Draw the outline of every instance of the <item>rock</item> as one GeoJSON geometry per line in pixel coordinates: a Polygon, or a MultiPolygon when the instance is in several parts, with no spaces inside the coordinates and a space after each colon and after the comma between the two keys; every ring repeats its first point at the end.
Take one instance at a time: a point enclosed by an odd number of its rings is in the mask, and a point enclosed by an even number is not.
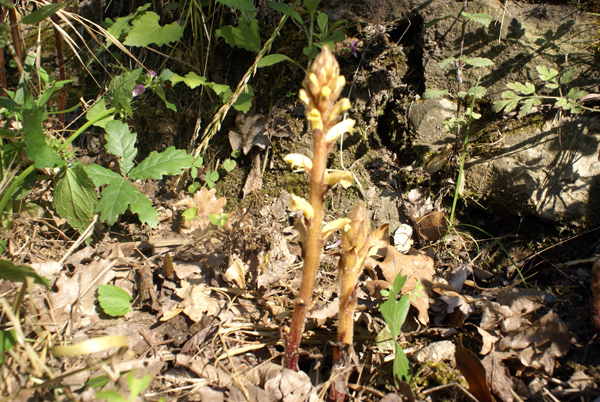
{"type": "Polygon", "coordinates": [[[442,124],[445,119],[456,115],[456,104],[446,99],[442,98],[440,99],[433,99],[420,102],[416,102],[410,107],[409,114],[409,122],[416,135],[414,143],[418,145],[425,145],[429,148],[439,152],[445,148],[447,144],[454,143],[455,136],[447,133],[442,124]]]}

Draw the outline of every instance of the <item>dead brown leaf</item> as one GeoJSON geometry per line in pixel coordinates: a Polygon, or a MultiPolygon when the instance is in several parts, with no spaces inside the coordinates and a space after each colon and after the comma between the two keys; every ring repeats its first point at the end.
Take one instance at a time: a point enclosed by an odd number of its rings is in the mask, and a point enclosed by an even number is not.
{"type": "Polygon", "coordinates": [[[198,284],[191,284],[183,280],[181,288],[176,290],[176,294],[183,300],[177,306],[165,312],[160,320],[165,321],[183,312],[195,322],[199,322],[205,315],[210,316],[217,316],[221,309],[221,305],[215,298],[211,296],[209,287],[202,283],[198,284]]]}
{"type": "Polygon", "coordinates": [[[196,218],[187,222],[184,218],[181,224],[183,234],[184,233],[190,233],[197,229],[203,230],[210,225],[209,215],[214,214],[221,215],[226,204],[226,198],[222,197],[218,199],[216,197],[216,189],[212,189],[208,190],[204,186],[192,196],[194,197],[186,197],[179,201],[174,205],[177,207],[183,207],[187,209],[192,208],[197,208],[196,218]]]}
{"type": "Polygon", "coordinates": [[[261,115],[247,116],[241,113],[239,113],[236,118],[236,129],[230,131],[228,135],[231,147],[234,150],[242,149],[244,154],[247,155],[254,146],[264,149],[272,144],[266,135],[266,121],[261,115]]]}

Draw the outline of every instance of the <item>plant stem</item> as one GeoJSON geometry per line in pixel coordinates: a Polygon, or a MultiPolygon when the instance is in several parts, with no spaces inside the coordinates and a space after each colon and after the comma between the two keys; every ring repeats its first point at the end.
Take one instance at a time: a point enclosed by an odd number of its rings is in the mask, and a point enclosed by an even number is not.
{"type": "Polygon", "coordinates": [[[314,211],[313,218],[308,221],[305,249],[305,255],[302,280],[299,292],[296,301],[289,332],[286,337],[285,360],[285,366],[289,369],[298,371],[298,350],[307,314],[311,304],[317,270],[319,265],[322,249],[322,241],[321,226],[323,219],[323,198],[327,190],[327,186],[324,179],[328,149],[323,130],[315,130],[314,135],[314,148],[313,165],[310,178],[310,186],[309,201],[314,211]]]}

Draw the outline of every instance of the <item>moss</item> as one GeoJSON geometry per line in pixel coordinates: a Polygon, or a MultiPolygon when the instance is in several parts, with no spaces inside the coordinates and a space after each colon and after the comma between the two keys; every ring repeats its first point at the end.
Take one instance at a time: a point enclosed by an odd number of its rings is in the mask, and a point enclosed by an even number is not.
{"type": "Polygon", "coordinates": [[[428,388],[439,385],[443,385],[458,381],[459,378],[456,370],[450,367],[445,362],[425,362],[419,369],[414,378],[414,383],[424,388],[428,388]]]}

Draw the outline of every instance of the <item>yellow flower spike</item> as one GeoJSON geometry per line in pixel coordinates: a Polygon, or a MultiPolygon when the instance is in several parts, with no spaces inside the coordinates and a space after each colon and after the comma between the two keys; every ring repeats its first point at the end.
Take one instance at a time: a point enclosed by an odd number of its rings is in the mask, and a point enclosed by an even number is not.
{"type": "Polygon", "coordinates": [[[348,188],[353,185],[354,181],[353,175],[349,172],[345,171],[335,171],[333,172],[329,172],[325,173],[325,181],[329,187],[333,187],[334,185],[339,183],[344,189],[348,188]]]}
{"type": "Polygon", "coordinates": [[[330,114],[330,119],[334,119],[340,115],[343,112],[351,108],[351,104],[348,98],[342,98],[342,99],[335,103],[330,114]]]}
{"type": "Polygon", "coordinates": [[[325,225],[322,229],[321,234],[322,232],[322,239],[325,240],[336,230],[344,229],[346,226],[350,224],[351,220],[348,218],[342,218],[330,222],[325,225]]]}
{"type": "Polygon", "coordinates": [[[300,89],[299,92],[299,100],[307,107],[309,107],[310,101],[309,95],[307,94],[306,90],[302,89],[300,89]]]}
{"type": "Polygon", "coordinates": [[[310,73],[308,77],[308,89],[312,95],[316,97],[319,94],[321,85],[320,84],[316,74],[314,73],[310,73]]]}
{"type": "Polygon", "coordinates": [[[312,109],[307,115],[306,118],[310,123],[313,131],[318,130],[323,130],[323,123],[320,112],[316,109],[312,109]]]}
{"type": "Polygon", "coordinates": [[[333,143],[343,134],[350,131],[354,127],[355,121],[352,119],[346,119],[339,123],[338,123],[327,132],[325,139],[328,143],[333,143]]]}
{"type": "Polygon", "coordinates": [[[313,208],[308,201],[301,197],[296,196],[291,194],[290,202],[289,206],[291,210],[296,211],[302,211],[306,219],[310,220],[314,216],[314,212],[313,208]]]}
{"type": "Polygon", "coordinates": [[[332,85],[334,97],[337,98],[346,84],[345,77],[343,76],[339,76],[334,84],[335,85],[332,85]]]}
{"type": "Polygon", "coordinates": [[[297,167],[301,168],[308,173],[310,173],[312,166],[312,160],[308,157],[304,155],[300,154],[289,154],[284,157],[284,161],[290,164],[293,169],[297,167]]]}

